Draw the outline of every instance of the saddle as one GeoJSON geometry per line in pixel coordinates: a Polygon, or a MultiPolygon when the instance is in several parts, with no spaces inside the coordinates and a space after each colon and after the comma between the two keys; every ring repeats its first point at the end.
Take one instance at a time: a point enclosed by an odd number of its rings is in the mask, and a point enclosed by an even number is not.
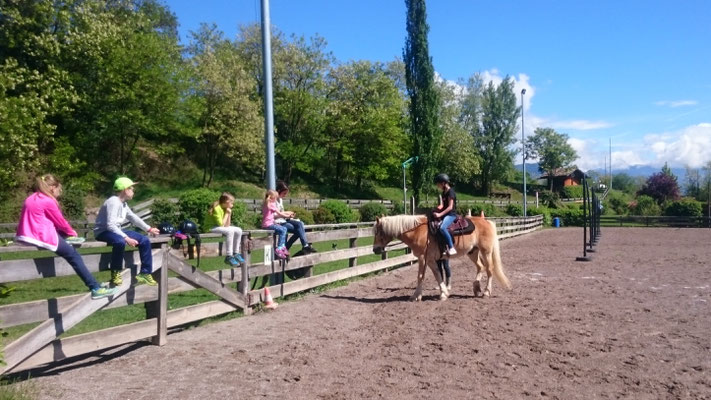
{"type": "MultiPolygon", "coordinates": [[[[453,237],[471,234],[475,230],[475,226],[471,220],[458,214],[456,219],[448,228],[449,233],[453,237]]],[[[446,240],[442,235],[440,230],[441,220],[436,218],[434,215],[434,211],[430,211],[427,215],[429,233],[436,238],[441,252],[445,252],[447,244],[446,240]]]]}

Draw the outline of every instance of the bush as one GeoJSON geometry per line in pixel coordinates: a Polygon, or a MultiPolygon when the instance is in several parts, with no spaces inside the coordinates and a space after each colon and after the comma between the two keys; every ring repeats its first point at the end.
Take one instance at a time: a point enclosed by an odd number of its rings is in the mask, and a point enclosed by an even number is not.
{"type": "Polygon", "coordinates": [[[393,209],[390,211],[390,215],[401,215],[406,213],[405,210],[403,203],[400,201],[397,201],[393,202],[393,209]]]}
{"type": "Polygon", "coordinates": [[[510,216],[519,217],[523,216],[523,206],[518,204],[509,204],[506,208],[506,213],[510,216]]]}
{"type": "Polygon", "coordinates": [[[156,225],[164,222],[168,222],[174,225],[174,226],[178,224],[178,220],[179,208],[177,204],[171,201],[161,198],[156,199],[151,207],[152,215],[152,222],[156,225]]]}
{"type": "Polygon", "coordinates": [[[262,229],[262,216],[261,212],[257,213],[250,213],[245,214],[245,224],[241,227],[244,229],[262,229]]]}
{"type": "Polygon", "coordinates": [[[318,224],[331,224],[336,223],[336,218],[330,210],[321,206],[313,212],[314,221],[318,224]]]}
{"type": "Polygon", "coordinates": [[[388,211],[385,206],[379,203],[366,203],[361,207],[359,211],[360,215],[360,220],[365,222],[374,221],[379,217],[388,214],[388,211]]]}
{"type": "MultiPolygon", "coordinates": [[[[327,200],[320,205],[318,209],[324,209],[329,211],[333,216],[336,222],[334,223],[342,223],[355,222],[358,220],[359,216],[357,211],[353,210],[344,202],[336,200],[327,200]]],[[[315,219],[316,217],[315,213],[314,215],[315,219]]]]}
{"type": "MultiPolygon", "coordinates": [[[[492,217],[503,216],[504,214],[502,210],[492,204],[486,204],[488,203],[481,204],[477,203],[466,207],[471,209],[471,216],[479,216],[482,210],[486,217],[492,217]]],[[[461,215],[466,215],[466,209],[465,212],[461,215]]]]}
{"type": "Polygon", "coordinates": [[[527,212],[528,216],[532,216],[543,215],[543,222],[545,226],[550,226],[552,221],[551,215],[551,211],[546,207],[542,206],[540,207],[528,207],[527,212]]]}
{"type": "Polygon", "coordinates": [[[287,210],[296,213],[296,218],[300,219],[305,225],[311,225],[315,223],[314,214],[310,211],[304,208],[300,207],[291,207],[287,210]]]}
{"type": "Polygon", "coordinates": [[[635,202],[631,203],[634,215],[643,216],[659,216],[661,213],[661,209],[657,203],[652,197],[645,195],[640,195],[635,202]]]}
{"type": "Polygon", "coordinates": [[[220,193],[206,188],[202,188],[185,192],[179,197],[178,204],[180,214],[179,215],[179,220],[182,221],[187,219],[191,220],[201,226],[204,224],[204,216],[213,202],[219,199],[220,193]]]}
{"type": "Polygon", "coordinates": [[[584,222],[583,211],[581,208],[564,208],[551,211],[551,216],[560,218],[563,226],[582,226],[584,222]]]}
{"type": "Polygon", "coordinates": [[[583,186],[579,185],[574,185],[576,186],[564,186],[562,192],[562,197],[565,198],[582,198],[583,196],[583,186]]]}
{"type": "MultiPolygon", "coordinates": [[[[231,224],[235,226],[243,227],[247,223],[249,222],[247,212],[247,208],[244,202],[236,200],[234,204],[232,209],[231,224]]],[[[209,205],[205,212],[206,214],[209,209],[209,205]]]]}
{"type": "Polygon", "coordinates": [[[613,212],[618,215],[625,215],[629,213],[629,204],[630,200],[629,196],[619,192],[615,191],[611,191],[608,195],[604,202],[604,209],[607,213],[608,211],[613,212]]]}
{"type": "Polygon", "coordinates": [[[60,203],[65,217],[70,220],[86,220],[85,207],[85,201],[86,191],[74,186],[69,186],[64,190],[62,195],[60,198],[60,203]]]}
{"type": "Polygon", "coordinates": [[[560,199],[559,195],[557,193],[550,191],[543,191],[539,193],[540,203],[549,208],[558,208],[561,206],[560,199]]]}
{"type": "Polygon", "coordinates": [[[683,199],[685,200],[675,201],[669,204],[665,209],[664,214],[668,216],[682,216],[697,217],[702,216],[703,212],[701,203],[691,199],[683,199]]]}

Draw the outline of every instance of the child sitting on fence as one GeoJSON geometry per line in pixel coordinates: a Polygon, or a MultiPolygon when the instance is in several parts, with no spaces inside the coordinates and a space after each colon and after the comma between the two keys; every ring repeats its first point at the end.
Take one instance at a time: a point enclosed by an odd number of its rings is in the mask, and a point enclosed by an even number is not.
{"type": "Polygon", "coordinates": [[[123,268],[123,264],[126,245],[138,247],[141,264],[140,272],[136,277],[136,282],[154,286],[158,284],[151,275],[153,265],[151,243],[148,237],[135,231],[122,230],[122,224],[129,222],[150,234],[156,235],[160,233],[158,229],[147,224],[130,209],[127,202],[133,198],[135,182],[126,177],[119,177],[114,183],[115,195],[106,200],[100,210],[95,223],[94,234],[97,240],[105,242],[113,247],[111,262],[111,284],[118,287],[123,283],[120,273],[123,268]]]}
{"type": "Polygon", "coordinates": [[[62,194],[62,186],[58,179],[49,173],[37,178],[35,185],[35,192],[27,198],[24,202],[16,234],[15,240],[22,243],[39,247],[53,252],[67,261],[90,290],[92,299],[98,299],[114,295],[118,289],[101,287],[86,267],[81,257],[71,244],[64,238],[74,238],[78,235],[63,216],[56,199],[62,194]]]}
{"type": "Polygon", "coordinates": [[[245,261],[240,252],[242,233],[242,228],[231,225],[232,211],[235,199],[230,193],[224,192],[211,206],[205,218],[205,226],[209,228],[211,233],[221,233],[225,238],[225,263],[234,267],[244,265],[245,261]]]}
{"type": "Polygon", "coordinates": [[[262,228],[275,231],[278,236],[278,240],[275,252],[277,258],[285,259],[290,255],[285,245],[287,232],[286,228],[274,222],[276,218],[287,218],[287,215],[278,211],[277,200],[279,196],[275,190],[267,190],[262,208],[262,228]]]}
{"type": "Polygon", "coordinates": [[[296,218],[296,214],[291,211],[284,211],[283,200],[289,193],[289,186],[282,180],[276,182],[276,190],[279,196],[277,200],[277,211],[284,216],[276,219],[275,223],[280,225],[287,229],[287,233],[293,233],[286,243],[286,248],[290,249],[297,239],[300,240],[302,247],[303,254],[309,254],[317,252],[308,241],[306,235],[304,223],[300,220],[296,218]]]}

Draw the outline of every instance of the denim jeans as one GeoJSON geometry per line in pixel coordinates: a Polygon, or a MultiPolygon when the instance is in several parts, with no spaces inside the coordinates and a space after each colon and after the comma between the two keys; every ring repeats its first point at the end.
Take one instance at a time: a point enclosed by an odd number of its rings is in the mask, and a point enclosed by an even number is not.
{"type": "Polygon", "coordinates": [[[277,224],[274,224],[270,226],[265,228],[265,229],[269,230],[273,230],[278,236],[278,240],[277,247],[280,247],[285,246],[287,232],[287,228],[281,225],[277,224]]]}
{"type": "Polygon", "coordinates": [[[308,246],[305,229],[303,222],[296,220],[288,220],[287,222],[280,225],[287,229],[287,232],[293,234],[289,239],[286,244],[287,249],[291,248],[297,239],[300,240],[302,247],[308,246]]]}
{"type": "Polygon", "coordinates": [[[63,238],[59,237],[57,250],[54,252],[59,256],[65,259],[72,267],[85,284],[90,290],[94,290],[100,288],[99,284],[93,276],[88,270],[83,261],[83,260],[74,247],[66,242],[63,238]]]}
{"type": "MultiPolygon", "coordinates": [[[[105,231],[96,237],[97,240],[105,242],[113,247],[110,269],[116,271],[123,269],[123,264],[126,244],[125,240],[122,236],[109,231],[105,231]]],[[[124,233],[132,239],[138,241],[138,248],[140,257],[141,267],[140,273],[152,273],[152,257],[151,244],[149,238],[134,231],[126,231],[124,233]]]]}
{"type": "Polygon", "coordinates": [[[448,231],[448,227],[456,220],[456,216],[452,215],[447,215],[443,217],[440,227],[440,231],[447,241],[450,248],[454,248],[454,245],[452,237],[448,231]]]}

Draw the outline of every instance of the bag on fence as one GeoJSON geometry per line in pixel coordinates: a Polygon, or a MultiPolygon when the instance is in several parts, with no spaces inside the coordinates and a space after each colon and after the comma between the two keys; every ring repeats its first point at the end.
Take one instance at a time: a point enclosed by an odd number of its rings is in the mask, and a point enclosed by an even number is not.
{"type": "Polygon", "coordinates": [[[173,248],[183,248],[184,257],[188,258],[193,255],[190,254],[191,244],[191,239],[194,240],[197,257],[197,267],[200,267],[200,260],[201,240],[196,223],[189,220],[185,220],[179,225],[178,230],[173,236],[173,248]],[[186,251],[182,241],[187,241],[187,249],[186,251]]]}

